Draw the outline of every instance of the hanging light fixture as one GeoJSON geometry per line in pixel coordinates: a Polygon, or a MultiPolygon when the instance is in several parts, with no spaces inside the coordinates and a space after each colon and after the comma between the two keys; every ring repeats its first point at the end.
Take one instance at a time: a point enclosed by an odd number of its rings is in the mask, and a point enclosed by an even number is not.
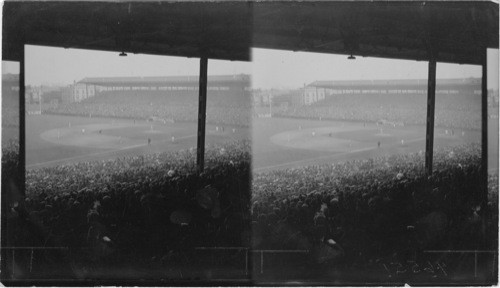
{"type": "Polygon", "coordinates": [[[127,56],[127,55],[123,50],[119,55],[119,56],[123,57],[127,56]]]}
{"type": "Polygon", "coordinates": [[[350,57],[349,55],[347,59],[351,60],[355,60],[357,58],[351,54],[350,57]]]}

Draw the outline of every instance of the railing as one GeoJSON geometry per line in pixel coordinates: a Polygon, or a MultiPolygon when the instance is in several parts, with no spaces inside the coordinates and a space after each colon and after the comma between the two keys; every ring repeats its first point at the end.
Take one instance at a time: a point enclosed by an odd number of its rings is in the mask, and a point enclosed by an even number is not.
{"type": "Polygon", "coordinates": [[[469,254],[474,253],[474,278],[478,277],[477,271],[478,261],[478,254],[485,254],[483,253],[493,254],[493,264],[492,275],[494,275],[495,269],[494,269],[496,261],[496,256],[498,252],[499,251],[489,250],[425,250],[424,253],[428,253],[449,254],[454,253],[465,254],[469,254]]]}
{"type": "MultiPolygon", "coordinates": [[[[27,264],[26,271],[32,274],[35,259],[34,255],[36,251],[53,250],[72,250],[91,249],[88,247],[78,247],[74,248],[68,247],[17,247],[1,247],[0,250],[4,250],[7,254],[1,254],[11,259],[3,259],[3,261],[11,260],[9,267],[12,267],[10,273],[11,279],[16,279],[18,273],[19,265],[23,264],[27,264]],[[30,251],[21,255],[25,261],[16,262],[16,251],[30,251]],[[29,256],[29,263],[27,260],[29,256]]],[[[311,250],[257,249],[253,249],[249,247],[195,247],[194,251],[244,251],[244,269],[246,277],[250,275],[249,260],[250,253],[259,256],[255,259],[260,262],[259,274],[264,274],[265,262],[265,254],[308,254],[311,250]]],[[[390,275],[395,276],[406,273],[407,274],[418,273],[422,270],[430,269],[437,273],[442,273],[441,277],[450,277],[449,273],[454,271],[447,271],[449,267],[445,263],[437,262],[433,266],[430,262],[428,267],[419,266],[411,260],[411,265],[407,267],[400,263],[390,263],[395,265],[391,266],[388,264],[380,263],[390,275]],[[418,271],[414,271],[416,266],[418,271]]],[[[478,254],[489,254],[493,256],[491,274],[493,278],[497,269],[496,263],[498,251],[492,250],[424,250],[422,253],[434,255],[459,254],[474,254],[474,279],[478,279],[478,254]]],[[[4,273],[3,278],[7,276],[4,273]]],[[[2,272],[8,273],[6,270],[2,272]]]]}
{"type": "Polygon", "coordinates": [[[309,253],[309,250],[268,250],[254,249],[247,247],[196,247],[195,250],[222,250],[227,251],[232,250],[245,251],[245,275],[249,275],[248,261],[248,257],[249,253],[256,253],[260,254],[260,273],[263,274],[264,272],[264,254],[291,253],[289,254],[296,253],[305,253],[303,254],[309,253]]]}
{"type": "MultiPolygon", "coordinates": [[[[194,250],[197,251],[245,251],[245,275],[249,275],[250,271],[249,266],[249,253],[260,254],[260,273],[263,274],[264,272],[264,264],[265,254],[305,254],[309,253],[309,250],[277,250],[253,249],[249,247],[195,247],[194,250]]],[[[16,251],[21,250],[26,250],[30,251],[30,257],[28,271],[31,273],[33,270],[34,252],[37,250],[53,250],[90,249],[87,247],[72,248],[70,247],[0,247],[0,250],[7,250],[10,252],[11,260],[11,265],[12,269],[11,276],[14,280],[16,276],[16,267],[18,263],[16,263],[16,251]]]]}
{"type": "MultiPolygon", "coordinates": [[[[12,247],[0,247],[0,250],[9,250],[11,251],[12,263],[12,272],[11,270],[12,275],[11,275],[14,280],[15,278],[16,269],[15,252],[17,250],[30,250],[30,254],[29,271],[31,273],[33,269],[34,251],[37,250],[69,250],[69,247],[18,247],[14,246],[12,247]]],[[[3,260],[6,261],[6,259],[3,260]]]]}

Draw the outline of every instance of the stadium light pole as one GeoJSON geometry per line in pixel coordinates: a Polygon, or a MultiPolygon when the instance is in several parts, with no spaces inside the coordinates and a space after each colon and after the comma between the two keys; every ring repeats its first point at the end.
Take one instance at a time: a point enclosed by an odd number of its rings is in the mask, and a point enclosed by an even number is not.
{"type": "Polygon", "coordinates": [[[436,71],[436,60],[433,58],[429,60],[428,73],[428,83],[427,100],[426,139],[425,165],[425,171],[427,176],[432,175],[433,159],[434,126],[435,102],[436,71]]]}
{"type": "Polygon", "coordinates": [[[202,173],[204,169],[205,138],[206,114],[207,90],[207,80],[208,58],[204,56],[200,58],[199,88],[199,103],[198,120],[197,143],[197,167],[198,173],[202,173]]]}

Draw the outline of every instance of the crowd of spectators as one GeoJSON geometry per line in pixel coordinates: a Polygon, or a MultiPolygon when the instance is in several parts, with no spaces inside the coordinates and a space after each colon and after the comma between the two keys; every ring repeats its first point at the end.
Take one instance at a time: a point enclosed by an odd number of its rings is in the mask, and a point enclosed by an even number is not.
{"type": "MultiPolygon", "coordinates": [[[[193,122],[198,120],[198,96],[193,93],[178,92],[178,94],[166,95],[160,91],[112,91],[108,92],[101,92],[101,95],[89,98],[80,102],[66,103],[56,106],[47,108],[43,113],[89,116],[113,117],[139,119],[146,119],[154,117],[171,121],[186,121],[193,122]]],[[[207,123],[241,126],[248,126],[250,122],[251,112],[251,99],[239,96],[234,96],[208,91],[206,119],[207,123]]]]}
{"type": "MultiPolygon", "coordinates": [[[[429,178],[424,174],[424,153],[417,153],[294,168],[250,175],[250,147],[248,141],[207,148],[205,172],[197,174],[195,164],[196,154],[193,149],[170,153],[154,154],[28,170],[26,174],[26,193],[24,201],[10,200],[8,209],[3,212],[11,224],[6,231],[16,236],[6,244],[21,246],[66,246],[74,249],[71,255],[78,266],[128,259],[142,266],[140,259],[164,265],[196,262],[196,257],[185,253],[196,247],[251,247],[255,249],[301,249],[315,252],[310,255],[315,264],[340,263],[346,267],[371,263],[385,257],[408,260],[424,249],[487,249],[497,247],[498,207],[498,176],[490,174],[488,204],[482,207],[475,198],[484,186],[480,179],[480,146],[475,144],[444,148],[435,152],[434,173],[429,178]]],[[[2,161],[3,171],[17,171],[17,151],[4,151],[2,161]]],[[[2,189],[13,188],[7,177],[2,177],[2,189]]]]}
{"type": "MultiPolygon", "coordinates": [[[[198,246],[236,246],[249,245],[250,151],[248,142],[244,141],[207,148],[204,173],[196,173],[196,153],[193,149],[171,153],[152,154],[111,160],[70,164],[40,169],[26,170],[26,193],[24,201],[11,201],[6,213],[8,219],[23,219],[10,226],[9,234],[12,238],[7,245],[29,247],[46,246],[69,247],[73,259],[79,266],[108,261],[122,261],[142,263],[144,259],[175,265],[180,261],[179,254],[198,246]]],[[[3,170],[12,168],[17,161],[17,154],[5,152],[2,160],[3,170]]]]}
{"type": "Polygon", "coordinates": [[[18,97],[13,97],[13,95],[6,95],[2,97],[2,128],[18,128],[19,126],[19,101],[18,97]]]}
{"type": "Polygon", "coordinates": [[[424,155],[420,153],[351,161],[343,163],[311,166],[254,174],[252,184],[252,226],[254,247],[262,249],[322,249],[327,252],[313,260],[317,262],[342,260],[345,265],[367,265],[384,257],[399,257],[401,261],[414,260],[415,255],[425,249],[472,249],[497,247],[496,237],[498,221],[498,175],[490,175],[488,208],[491,214],[485,214],[475,198],[484,186],[480,180],[480,145],[470,145],[458,147],[449,147],[436,152],[433,176],[427,177],[424,171],[424,155]],[[479,233],[482,226],[481,217],[486,217],[487,235],[479,233]],[[324,250],[326,245],[331,250],[324,250]]]}
{"type": "MultiPolygon", "coordinates": [[[[399,122],[407,124],[414,124],[421,125],[426,123],[427,103],[426,95],[336,95],[328,96],[325,100],[319,101],[311,105],[296,106],[292,106],[275,111],[275,116],[301,118],[343,120],[356,121],[375,122],[384,119],[391,122],[399,122]]],[[[477,129],[481,129],[481,98],[476,95],[472,96],[468,95],[436,95],[435,121],[435,125],[445,127],[454,128],[477,129]]],[[[498,108],[496,112],[498,115],[498,108]]]]}

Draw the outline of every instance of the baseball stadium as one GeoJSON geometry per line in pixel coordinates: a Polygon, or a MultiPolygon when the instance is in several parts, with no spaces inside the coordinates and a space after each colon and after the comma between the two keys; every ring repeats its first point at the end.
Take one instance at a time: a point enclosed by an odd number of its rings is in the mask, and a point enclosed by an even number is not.
{"type": "MultiPolygon", "coordinates": [[[[35,104],[29,106],[26,129],[27,141],[26,165],[28,169],[75,162],[110,159],[120,157],[196,148],[198,107],[197,100],[198,80],[196,76],[179,77],[109,78],[86,78],[61,91],[58,100],[64,104],[54,106],[49,103],[53,98],[40,105],[35,104]]],[[[248,139],[251,108],[250,83],[248,75],[209,76],[208,83],[208,90],[206,144],[211,145],[240,140],[248,139]]]]}
{"type": "MultiPolygon", "coordinates": [[[[417,80],[400,83],[393,80],[367,88],[365,81],[349,81],[351,92],[333,81],[327,86],[318,87],[318,81],[290,94],[276,98],[274,108],[256,105],[256,97],[249,92],[249,77],[245,75],[228,75],[209,78],[207,112],[206,141],[207,151],[215,149],[215,158],[223,157],[225,148],[231,162],[241,161],[239,154],[247,150],[252,169],[252,205],[253,221],[251,243],[256,250],[271,251],[284,247],[291,251],[305,251],[313,249],[305,236],[294,239],[281,239],[282,243],[276,247],[276,237],[290,237],[295,233],[280,230],[273,236],[261,228],[262,223],[277,221],[261,215],[279,215],[282,201],[290,201],[293,205],[314,206],[315,197],[332,198],[324,203],[334,206],[338,198],[324,195],[325,191],[357,187],[385,181],[388,186],[415,181],[424,165],[425,137],[424,92],[411,94],[407,91],[426,90],[417,80]],[[381,89],[389,91],[405,91],[389,95],[380,93],[381,89]],[[317,99],[306,105],[299,97],[317,99]],[[309,177],[327,179],[308,182],[309,177]],[[358,174],[371,172],[360,180],[358,174]],[[371,90],[371,94],[362,94],[362,90],[371,90]],[[259,204],[271,200],[271,206],[259,204]],[[296,182],[297,175],[301,175],[302,182],[296,182]],[[311,91],[325,97],[316,97],[311,91]],[[343,182],[357,180],[349,185],[343,182]],[[244,142],[252,143],[245,147],[244,142]]],[[[168,93],[159,89],[153,78],[131,79],[119,78],[86,78],[70,87],[75,95],[83,95],[83,91],[95,91],[94,95],[56,105],[46,103],[30,105],[26,118],[26,162],[28,191],[47,185],[58,185],[61,175],[89,174],[86,181],[97,176],[92,170],[112,172],[133,169],[136,177],[144,167],[180,172],[182,165],[194,165],[193,153],[196,149],[196,87],[198,83],[195,76],[161,79],[161,85],[173,87],[168,93]]],[[[437,167],[452,165],[472,169],[466,157],[473,157],[481,140],[480,120],[477,116],[480,112],[480,103],[478,79],[445,80],[447,86],[436,97],[436,124],[434,141],[437,167]]],[[[273,266],[288,267],[279,261],[285,261],[292,265],[280,273],[299,273],[308,280],[317,276],[303,266],[310,256],[292,255],[266,256],[266,273],[259,274],[262,282],[275,273],[273,266]]],[[[490,100],[489,121],[490,136],[498,131],[498,114],[497,101],[493,96],[490,100]]],[[[241,266],[243,253],[223,253],[220,264],[241,266]]],[[[498,155],[496,137],[491,137],[489,155],[498,155]]],[[[317,260],[328,264],[339,256],[336,251],[326,253],[327,260],[317,260]]],[[[491,176],[497,171],[498,162],[488,161],[491,176]]],[[[433,244],[436,239],[430,236],[419,240],[433,244]]],[[[466,265],[452,268],[463,272],[471,267],[466,265]]],[[[367,198],[367,205],[372,205],[377,196],[367,198]]],[[[380,270],[376,269],[371,277],[378,277],[380,270]]],[[[319,214],[315,212],[310,217],[316,221],[319,214]]],[[[256,266],[261,265],[258,258],[254,260],[256,266]]],[[[342,247],[349,246],[343,238],[342,247]]],[[[188,216],[181,214],[179,222],[188,216]]],[[[432,215],[441,220],[442,214],[432,215]]],[[[359,245],[357,237],[352,243],[359,245]]],[[[330,233],[347,233],[334,230],[330,233]]],[[[354,237],[348,233],[343,237],[354,237]]],[[[304,224],[290,224],[299,227],[304,224]]],[[[489,156],[493,160],[499,156],[489,156]]],[[[238,243],[237,239],[228,243],[238,243]]],[[[383,218],[376,221],[388,221],[383,218]]]]}
{"type": "Polygon", "coordinates": [[[168,286],[335,285],[498,285],[498,87],[490,89],[491,50],[498,51],[498,3],[390,2],[254,2],[250,3],[164,2],[55,3],[49,2],[8,2],[4,4],[3,65],[17,64],[17,71],[2,75],[2,168],[1,283],[8,285],[111,285],[168,286]],[[303,76],[291,86],[282,86],[277,80],[294,77],[293,71],[275,71],[270,57],[261,64],[250,51],[254,50],[295,52],[289,59],[303,76]],[[301,53],[337,55],[322,75],[314,64],[299,62],[301,53]],[[37,85],[33,75],[51,75],[60,66],[61,85],[37,85]],[[360,69],[348,77],[357,57],[381,60],[367,70],[360,69]],[[390,59],[413,68],[418,61],[424,73],[402,75],[390,59]],[[472,76],[441,73],[441,68],[461,70],[462,64],[473,71],[472,76]],[[36,61],[54,56],[40,47],[56,47],[59,54],[48,65],[36,61]],[[124,70],[127,60],[144,62],[140,69],[124,70]],[[263,78],[274,82],[269,90],[252,82],[263,78]],[[264,66],[238,71],[239,62],[264,66]],[[166,55],[181,58],[182,62],[162,62],[166,55]],[[88,65],[94,73],[83,73],[88,65]],[[192,62],[194,69],[183,69],[192,62]]]}
{"type": "MultiPolygon", "coordinates": [[[[246,139],[253,141],[252,164],[255,172],[325,163],[386,156],[394,154],[421,153],[425,150],[425,117],[422,113],[425,104],[424,87],[418,85],[418,80],[402,84],[392,80],[387,82],[383,89],[405,92],[404,94],[384,95],[361,81],[351,81],[349,90],[345,90],[347,84],[341,83],[332,89],[318,88],[314,82],[300,93],[303,98],[314,88],[326,97],[310,105],[300,105],[275,109],[273,117],[259,117],[259,109],[268,112],[266,108],[256,107],[255,112],[251,112],[252,99],[249,90],[249,76],[245,75],[217,77],[232,84],[222,91],[224,82],[209,82],[209,112],[207,122],[207,146],[246,139]],[[371,91],[378,94],[338,95],[332,91],[371,91]],[[422,94],[408,95],[407,91],[416,91],[422,89],[422,94]],[[421,109],[411,110],[409,103],[421,106],[421,109]],[[221,102],[230,107],[220,112],[221,102]],[[359,103],[364,103],[365,107],[360,107],[359,103]],[[368,98],[372,103],[366,103],[368,98]]],[[[95,96],[82,96],[82,100],[51,107],[48,103],[40,114],[36,113],[39,105],[32,105],[27,118],[27,148],[26,161],[28,169],[80,162],[93,161],[187,149],[196,147],[196,87],[199,83],[194,75],[183,80],[174,78],[176,84],[167,93],[157,90],[158,86],[151,79],[143,78],[141,84],[138,79],[108,78],[85,78],[73,87],[75,95],[83,95],[82,91],[98,91],[95,96]],[[107,91],[102,87],[112,87],[107,91]],[[137,85],[133,91],[131,85],[137,85]]],[[[438,95],[437,123],[435,133],[435,147],[449,147],[480,142],[479,118],[480,104],[478,79],[456,79],[454,82],[447,80],[448,90],[441,89],[438,95]]],[[[489,170],[494,170],[498,165],[495,148],[498,144],[491,138],[489,170]]],[[[495,99],[491,97],[490,129],[494,136],[496,120],[495,99]]],[[[296,92],[289,100],[298,101],[296,92]]],[[[286,101],[282,95],[278,101],[286,101]]]]}

